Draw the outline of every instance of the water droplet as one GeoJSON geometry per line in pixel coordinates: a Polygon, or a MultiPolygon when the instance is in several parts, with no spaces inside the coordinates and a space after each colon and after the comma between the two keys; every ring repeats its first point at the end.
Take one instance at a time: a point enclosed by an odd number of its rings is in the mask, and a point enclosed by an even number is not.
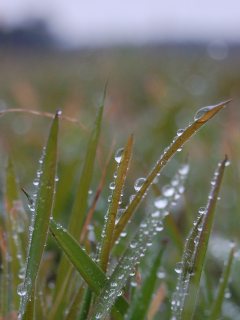
{"type": "Polygon", "coordinates": [[[125,209],[119,209],[117,212],[116,221],[115,219],[115,223],[116,225],[125,211],[125,209]]]}
{"type": "Polygon", "coordinates": [[[34,229],[34,227],[30,226],[29,229],[29,230],[31,233],[34,229]]]}
{"type": "Polygon", "coordinates": [[[231,163],[228,159],[225,163],[225,166],[229,166],[231,163]]]}
{"type": "Polygon", "coordinates": [[[166,198],[162,196],[160,196],[156,198],[154,202],[155,207],[159,209],[165,208],[167,206],[168,202],[166,198]]]}
{"type": "Polygon", "coordinates": [[[169,149],[169,147],[166,147],[164,150],[164,154],[166,154],[169,149]]]}
{"type": "Polygon", "coordinates": [[[131,203],[135,197],[135,194],[134,194],[132,195],[131,195],[129,199],[129,203],[131,203]]]}
{"type": "Polygon", "coordinates": [[[109,185],[109,188],[112,190],[114,190],[116,186],[115,182],[111,182],[109,185]]]}
{"type": "Polygon", "coordinates": [[[38,186],[39,184],[39,179],[34,179],[33,184],[33,185],[38,186]]]}
{"type": "Polygon", "coordinates": [[[161,163],[163,165],[164,165],[168,162],[166,160],[162,160],[161,163]]]}
{"type": "Polygon", "coordinates": [[[120,235],[121,237],[125,237],[127,234],[127,232],[123,231],[120,235]]]}
{"type": "Polygon", "coordinates": [[[163,228],[163,224],[162,221],[160,221],[157,226],[156,229],[157,233],[158,232],[162,231],[164,227],[163,228]]]}
{"type": "Polygon", "coordinates": [[[162,189],[162,193],[165,197],[169,197],[173,196],[175,191],[173,187],[169,184],[167,185],[165,185],[162,189]]]}
{"type": "Polygon", "coordinates": [[[208,106],[204,107],[198,110],[195,115],[194,117],[194,121],[203,122],[205,122],[205,120],[201,121],[200,119],[205,115],[211,110],[216,107],[214,106],[208,106]]]}
{"type": "Polygon", "coordinates": [[[177,131],[177,135],[178,137],[182,135],[184,131],[184,129],[180,129],[177,131]]]}
{"type": "Polygon", "coordinates": [[[19,284],[17,288],[17,292],[19,296],[23,296],[26,295],[27,291],[26,287],[25,287],[24,283],[20,283],[22,284],[19,284]]]}
{"type": "Polygon", "coordinates": [[[160,211],[158,210],[156,211],[154,211],[151,215],[151,217],[159,217],[160,213],[160,211]]]}
{"type": "Polygon", "coordinates": [[[198,211],[200,214],[206,214],[206,208],[204,207],[200,207],[198,211]]]}
{"type": "Polygon", "coordinates": [[[178,262],[175,267],[175,272],[179,274],[182,273],[182,262],[178,262]]]}
{"type": "Polygon", "coordinates": [[[102,317],[102,313],[98,312],[95,317],[96,319],[100,319],[102,317]]]}
{"type": "Polygon", "coordinates": [[[109,204],[112,200],[112,196],[111,194],[108,198],[108,199],[109,204]]]}
{"type": "Polygon", "coordinates": [[[92,194],[93,192],[94,191],[90,190],[89,189],[88,194],[92,194]]]}
{"type": "Polygon", "coordinates": [[[193,123],[194,122],[189,122],[189,126],[188,124],[189,128],[193,123]]]}
{"type": "Polygon", "coordinates": [[[181,147],[177,149],[177,153],[178,152],[182,151],[182,147],[181,147]]]}
{"type": "Polygon", "coordinates": [[[58,109],[56,113],[58,114],[56,115],[61,115],[62,114],[62,110],[58,109]]]}
{"type": "Polygon", "coordinates": [[[179,168],[178,170],[179,174],[184,175],[188,174],[190,166],[189,168],[189,164],[182,164],[179,168]]]}
{"type": "Polygon", "coordinates": [[[236,246],[236,242],[235,239],[231,239],[229,243],[229,247],[232,248],[234,248],[236,246]]]}
{"type": "Polygon", "coordinates": [[[132,248],[136,248],[138,244],[139,243],[135,240],[132,240],[130,243],[130,247],[132,248]]]}
{"type": "Polygon", "coordinates": [[[134,186],[135,191],[139,191],[143,185],[146,180],[145,178],[140,178],[136,180],[134,186]]]}
{"type": "Polygon", "coordinates": [[[231,293],[229,289],[230,288],[226,288],[224,296],[227,300],[228,299],[231,297],[231,293]]]}
{"type": "Polygon", "coordinates": [[[173,138],[173,142],[175,142],[178,138],[178,136],[176,136],[173,138]]]}
{"type": "Polygon", "coordinates": [[[115,154],[115,161],[118,163],[120,163],[124,150],[124,148],[121,148],[117,150],[115,154]]]}
{"type": "Polygon", "coordinates": [[[164,279],[166,277],[166,273],[164,268],[162,267],[160,267],[159,271],[157,273],[157,277],[160,279],[164,279]]]}

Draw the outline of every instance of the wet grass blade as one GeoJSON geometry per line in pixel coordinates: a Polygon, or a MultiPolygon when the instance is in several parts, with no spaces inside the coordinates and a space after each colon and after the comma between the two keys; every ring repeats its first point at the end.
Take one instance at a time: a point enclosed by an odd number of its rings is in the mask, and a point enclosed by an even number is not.
{"type": "Polygon", "coordinates": [[[212,189],[209,195],[209,200],[206,208],[205,215],[203,222],[202,229],[195,256],[194,263],[192,269],[194,273],[190,278],[189,283],[188,290],[188,294],[185,299],[181,319],[188,320],[192,319],[194,312],[197,294],[204,265],[206,253],[210,236],[214,216],[214,212],[218,194],[225,166],[227,160],[227,156],[220,164],[215,174],[215,184],[212,189]]]}
{"type": "MultiPolygon", "coordinates": [[[[70,234],[77,240],[79,240],[82,230],[85,217],[85,212],[87,207],[88,193],[90,186],[92,178],[94,165],[100,133],[102,117],[104,104],[106,93],[107,83],[106,83],[102,97],[100,101],[100,105],[98,110],[93,128],[91,134],[83,167],[82,172],[77,191],[73,208],[70,220],[69,229],[70,234]]],[[[69,266],[69,262],[67,258],[63,255],[60,263],[57,280],[54,293],[54,300],[56,297],[56,295],[59,291],[65,277],[67,273],[69,266]]]]}
{"type": "Polygon", "coordinates": [[[92,296],[92,291],[90,287],[88,286],[87,285],[82,303],[82,305],[78,318],[78,320],[83,320],[87,319],[87,318],[91,304],[92,296]]]}
{"type": "Polygon", "coordinates": [[[23,317],[22,315],[22,320],[35,320],[35,311],[34,313],[35,309],[35,285],[34,287],[29,300],[26,307],[26,312],[25,310],[23,317]]]}
{"type": "Polygon", "coordinates": [[[115,243],[124,229],[134,212],[150,186],[157,175],[167,163],[169,160],[186,141],[198,130],[227,104],[233,100],[229,100],[217,105],[210,108],[206,107],[201,109],[196,113],[195,117],[195,121],[189,125],[186,129],[178,130],[178,135],[174,138],[173,142],[169,147],[167,151],[161,156],[156,165],[145,181],[142,187],[137,193],[135,197],[128,207],[124,213],[116,226],[113,238],[113,243],[115,243]]]}
{"type": "Polygon", "coordinates": [[[19,201],[18,187],[16,175],[13,162],[11,154],[10,156],[9,154],[6,169],[6,196],[5,196],[7,216],[7,227],[9,235],[7,238],[7,242],[12,259],[10,266],[12,275],[13,275],[12,279],[13,287],[12,285],[13,293],[13,302],[16,309],[18,309],[19,305],[20,298],[17,292],[17,288],[21,281],[18,276],[21,266],[20,260],[17,257],[20,248],[17,247],[21,245],[15,241],[17,234],[14,229],[14,221],[12,216],[12,212],[14,208],[15,203],[19,201]]]}
{"type": "Polygon", "coordinates": [[[234,256],[234,255],[236,244],[233,244],[233,246],[230,252],[228,260],[224,271],[221,277],[221,280],[223,281],[219,281],[219,286],[216,298],[213,303],[210,314],[209,319],[210,320],[216,320],[221,310],[222,305],[224,297],[225,291],[227,287],[230,275],[231,268],[234,256]]]}
{"type": "Polygon", "coordinates": [[[127,172],[132,151],[133,141],[133,135],[131,135],[124,149],[122,157],[117,171],[116,181],[112,183],[115,184],[112,194],[112,198],[108,212],[108,217],[105,229],[101,251],[100,257],[100,261],[99,265],[105,274],[106,273],[112,242],[112,238],[115,226],[115,223],[121,195],[127,172]]]}
{"type": "Polygon", "coordinates": [[[73,300],[69,308],[69,310],[67,316],[66,315],[65,320],[70,320],[77,319],[77,316],[80,310],[80,306],[82,298],[83,298],[84,292],[84,288],[86,285],[84,282],[80,287],[73,300]]]}
{"type": "Polygon", "coordinates": [[[8,279],[8,270],[7,255],[7,251],[6,240],[4,232],[2,227],[0,227],[0,239],[1,251],[2,267],[3,269],[1,277],[1,303],[1,307],[0,314],[4,320],[6,316],[8,311],[9,311],[8,300],[8,285],[7,287],[8,279]]]}
{"type": "MultiPolygon", "coordinates": [[[[103,272],[92,260],[71,235],[65,230],[59,226],[52,220],[50,222],[50,229],[53,236],[58,243],[66,254],[69,259],[83,278],[97,295],[99,295],[104,286],[107,281],[107,277],[103,272]]],[[[119,297],[116,301],[112,309],[111,313],[115,320],[116,319],[123,320],[124,315],[126,312],[129,306],[128,302],[122,297],[119,297]]]]}
{"type": "Polygon", "coordinates": [[[25,277],[24,284],[21,285],[23,294],[21,299],[20,312],[19,310],[20,318],[24,314],[28,300],[32,292],[35,281],[38,273],[45,244],[53,205],[57,159],[57,149],[58,127],[58,112],[57,112],[52,124],[44,155],[42,166],[42,173],[40,179],[35,208],[35,216],[34,227],[30,244],[25,277]]]}
{"type": "Polygon", "coordinates": [[[160,307],[164,300],[166,296],[167,290],[166,285],[165,283],[161,283],[161,284],[151,304],[149,308],[148,316],[147,319],[149,320],[153,320],[157,312],[160,308],[160,307]]]}
{"type": "Polygon", "coordinates": [[[161,264],[162,257],[164,250],[167,244],[163,242],[158,253],[155,258],[152,262],[151,264],[152,266],[149,270],[147,275],[144,280],[138,292],[137,293],[128,313],[127,320],[144,320],[146,316],[152,297],[156,283],[157,279],[157,272],[161,264]]]}

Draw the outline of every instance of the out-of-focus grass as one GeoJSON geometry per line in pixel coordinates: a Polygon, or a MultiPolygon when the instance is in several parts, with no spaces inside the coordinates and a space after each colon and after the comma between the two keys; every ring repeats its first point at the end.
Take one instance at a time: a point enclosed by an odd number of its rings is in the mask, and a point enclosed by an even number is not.
{"type": "MultiPolygon", "coordinates": [[[[214,225],[214,234],[221,233],[221,237],[239,237],[240,220],[239,215],[240,168],[238,159],[240,155],[239,134],[240,110],[238,106],[239,102],[240,65],[238,63],[240,48],[230,47],[228,56],[223,60],[216,60],[210,57],[205,46],[163,46],[158,47],[107,49],[66,52],[0,51],[0,108],[21,108],[39,110],[54,113],[56,109],[61,108],[64,115],[76,118],[87,127],[91,127],[100,94],[108,72],[110,77],[103,120],[104,124],[100,140],[100,146],[103,158],[106,158],[115,133],[117,137],[116,148],[123,147],[129,136],[134,132],[135,140],[132,160],[124,190],[123,206],[127,203],[130,195],[134,192],[133,183],[137,178],[146,176],[146,169],[151,170],[157,157],[169,145],[178,128],[184,128],[193,118],[196,110],[204,106],[218,103],[231,97],[234,101],[227,110],[223,110],[211,123],[198,133],[168,164],[159,178],[159,186],[164,185],[168,178],[174,175],[174,170],[184,159],[189,149],[190,167],[192,165],[186,187],[186,203],[180,202],[172,214],[184,235],[188,233],[190,220],[194,220],[199,207],[204,204],[208,193],[209,179],[216,163],[227,153],[232,164],[228,169],[220,194],[222,200],[217,204],[218,216],[214,225]]],[[[26,114],[7,114],[0,118],[1,134],[0,138],[1,166],[5,164],[7,150],[11,148],[20,182],[29,192],[33,190],[32,182],[36,175],[38,161],[47,137],[50,120],[43,117],[26,114]]],[[[58,181],[54,214],[65,226],[69,217],[65,212],[71,212],[76,189],[86,148],[87,134],[73,123],[60,122],[58,181]]],[[[105,186],[96,207],[97,212],[106,212],[108,204],[106,200],[109,194],[108,185],[112,180],[112,174],[115,170],[115,163],[111,160],[107,174],[105,186]]],[[[93,198],[101,176],[100,165],[97,161],[92,184],[93,198]]],[[[240,290],[232,284],[235,300],[240,299],[240,290]]],[[[49,239],[48,248],[55,246],[54,240],[49,239]]],[[[95,218],[102,224],[102,217],[95,214],[95,218]]],[[[220,255],[217,260],[221,266],[222,260],[220,255]]],[[[155,197],[151,191],[148,197],[155,197]]],[[[171,262],[174,256],[166,260],[171,262]]],[[[1,191],[3,182],[1,178],[1,191]]]]}

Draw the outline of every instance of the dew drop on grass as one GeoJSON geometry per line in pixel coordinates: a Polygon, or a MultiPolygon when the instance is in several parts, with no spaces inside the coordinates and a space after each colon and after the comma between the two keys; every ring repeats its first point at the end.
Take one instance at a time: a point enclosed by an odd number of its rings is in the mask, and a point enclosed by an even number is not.
{"type": "Polygon", "coordinates": [[[166,198],[162,196],[160,196],[156,198],[154,202],[155,207],[159,209],[165,208],[167,206],[168,202],[166,198]]]}
{"type": "Polygon", "coordinates": [[[187,164],[182,164],[179,168],[178,170],[179,174],[184,175],[188,174],[189,170],[189,165],[187,164]]]}
{"type": "Polygon", "coordinates": [[[114,190],[116,186],[115,183],[116,182],[111,182],[109,185],[109,189],[114,190]]]}
{"type": "Polygon", "coordinates": [[[175,191],[173,187],[169,184],[165,185],[162,189],[162,193],[165,197],[169,197],[173,196],[175,191]]]}
{"type": "Polygon", "coordinates": [[[135,248],[138,246],[138,242],[136,240],[132,240],[130,243],[130,248],[134,249],[135,248]]]}
{"type": "Polygon", "coordinates": [[[92,194],[93,192],[94,191],[90,190],[89,189],[88,194],[92,194]]]}
{"type": "Polygon", "coordinates": [[[229,160],[228,159],[225,163],[225,166],[229,166],[231,164],[229,160]]]}
{"type": "Polygon", "coordinates": [[[129,203],[131,203],[135,197],[135,194],[134,194],[132,195],[131,195],[129,199],[129,203]]]}
{"type": "Polygon", "coordinates": [[[177,149],[177,153],[178,152],[182,151],[182,147],[181,147],[177,149]]]}
{"type": "Polygon", "coordinates": [[[57,112],[58,115],[61,115],[62,114],[62,110],[60,109],[58,109],[57,112]]]}
{"type": "Polygon", "coordinates": [[[95,317],[96,319],[100,319],[102,317],[102,313],[98,312],[95,317]]]}
{"type": "Polygon", "coordinates": [[[184,131],[184,129],[180,129],[177,131],[177,135],[178,137],[182,135],[184,131]]]}
{"type": "Polygon", "coordinates": [[[19,296],[22,296],[26,295],[27,291],[26,287],[25,287],[24,283],[22,283],[18,285],[17,292],[19,296]]]}
{"type": "Polygon", "coordinates": [[[206,214],[206,208],[204,207],[200,207],[198,211],[200,214],[206,214]]]}
{"type": "Polygon", "coordinates": [[[182,273],[182,262],[178,262],[175,267],[175,272],[179,274],[182,273]]]}
{"type": "Polygon", "coordinates": [[[123,154],[124,148],[121,148],[117,150],[115,154],[115,161],[118,163],[122,162],[121,161],[122,156],[123,154]]]}
{"type": "Polygon", "coordinates": [[[235,239],[231,239],[229,243],[229,247],[232,248],[234,248],[236,246],[236,242],[235,239]]]}
{"type": "Polygon", "coordinates": [[[157,273],[157,277],[160,279],[164,279],[166,277],[166,273],[164,268],[162,267],[160,267],[157,273]]]}
{"type": "Polygon", "coordinates": [[[33,184],[33,185],[38,186],[39,184],[39,179],[34,179],[33,184]]]}
{"type": "Polygon", "coordinates": [[[226,288],[225,292],[224,297],[228,299],[231,297],[231,293],[229,289],[230,288],[226,288]]]}
{"type": "Polygon", "coordinates": [[[151,215],[151,217],[155,218],[153,217],[159,217],[160,215],[160,211],[158,210],[156,211],[154,211],[151,215]]]}
{"type": "Polygon", "coordinates": [[[134,186],[135,191],[139,191],[143,185],[146,180],[145,178],[140,178],[136,180],[134,186]]]}
{"type": "Polygon", "coordinates": [[[194,117],[194,121],[198,121],[206,114],[216,106],[207,106],[205,107],[204,107],[198,110],[196,113],[194,117]]]}
{"type": "Polygon", "coordinates": [[[163,228],[163,224],[162,221],[160,221],[157,226],[156,229],[157,233],[158,232],[162,231],[164,227],[163,228]]]}

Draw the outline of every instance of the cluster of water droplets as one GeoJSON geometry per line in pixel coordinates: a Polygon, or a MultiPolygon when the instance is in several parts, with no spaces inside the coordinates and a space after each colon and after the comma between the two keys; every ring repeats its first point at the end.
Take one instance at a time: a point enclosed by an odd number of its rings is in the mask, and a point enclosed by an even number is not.
{"type": "MultiPolygon", "coordinates": [[[[201,235],[206,214],[213,198],[215,188],[219,174],[219,170],[217,169],[214,174],[214,178],[211,182],[211,189],[208,196],[208,202],[206,207],[200,207],[198,211],[199,214],[197,220],[193,224],[194,226],[186,240],[183,255],[182,261],[177,263],[175,267],[175,271],[179,274],[176,289],[172,297],[172,303],[171,307],[172,311],[172,316],[171,320],[175,320],[180,318],[183,308],[185,299],[188,292],[188,287],[190,278],[194,273],[193,267],[195,258],[199,243],[199,240],[201,235]]],[[[226,161],[225,166],[230,164],[230,162],[226,161]]],[[[222,163],[218,163],[218,167],[220,167],[222,163]]],[[[220,199],[219,197],[216,199],[220,199]]]]}

